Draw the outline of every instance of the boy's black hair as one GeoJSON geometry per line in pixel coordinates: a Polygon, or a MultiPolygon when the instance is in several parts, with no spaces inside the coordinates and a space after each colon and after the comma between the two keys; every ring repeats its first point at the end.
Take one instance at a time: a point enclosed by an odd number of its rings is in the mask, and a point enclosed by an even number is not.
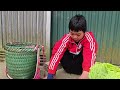
{"type": "Polygon", "coordinates": [[[69,32],[70,30],[73,31],[78,32],[79,31],[83,31],[85,33],[87,28],[86,21],[85,17],[82,15],[79,14],[74,16],[70,19],[69,26],[69,32]]]}

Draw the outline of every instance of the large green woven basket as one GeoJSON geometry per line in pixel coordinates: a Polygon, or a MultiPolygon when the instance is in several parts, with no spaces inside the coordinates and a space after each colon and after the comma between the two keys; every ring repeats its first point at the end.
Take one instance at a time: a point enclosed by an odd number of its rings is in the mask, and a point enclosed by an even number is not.
{"type": "Polygon", "coordinates": [[[35,45],[30,43],[7,43],[5,47],[6,53],[5,55],[6,63],[7,72],[10,77],[14,79],[32,79],[34,76],[36,70],[37,56],[37,52],[34,51],[34,49],[35,45]]]}

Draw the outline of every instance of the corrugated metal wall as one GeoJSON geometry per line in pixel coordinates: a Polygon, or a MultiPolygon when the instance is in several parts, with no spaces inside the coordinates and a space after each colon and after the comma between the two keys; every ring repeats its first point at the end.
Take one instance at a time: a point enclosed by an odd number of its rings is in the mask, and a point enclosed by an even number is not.
{"type": "Polygon", "coordinates": [[[51,42],[51,47],[53,47],[54,43],[64,34],[68,32],[69,32],[68,27],[68,25],[70,18],[76,14],[81,14],[85,16],[87,21],[87,25],[88,31],[93,31],[94,35],[96,38],[98,42],[99,46],[98,54],[97,57],[97,61],[105,62],[109,62],[115,64],[120,65],[120,59],[119,61],[120,55],[120,39],[119,41],[120,35],[120,11],[53,11],[52,14],[52,29],[51,38],[52,44],[51,42]]]}
{"type": "Polygon", "coordinates": [[[44,45],[46,44],[46,11],[0,11],[0,48],[3,48],[6,43],[11,42],[31,42],[36,44],[36,43],[44,45]]]}
{"type": "Polygon", "coordinates": [[[0,51],[4,51],[4,47],[6,43],[11,42],[30,42],[34,44],[44,45],[45,47],[45,52],[47,60],[49,60],[50,54],[50,33],[51,17],[51,11],[0,11],[0,51]]]}

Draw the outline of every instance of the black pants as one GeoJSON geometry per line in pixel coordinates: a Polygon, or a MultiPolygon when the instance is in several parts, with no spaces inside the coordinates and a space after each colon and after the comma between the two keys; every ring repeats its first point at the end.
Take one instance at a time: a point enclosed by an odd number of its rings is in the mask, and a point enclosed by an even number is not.
{"type": "Polygon", "coordinates": [[[70,54],[68,50],[67,49],[63,56],[60,62],[61,62],[61,64],[63,68],[67,73],[76,74],[80,75],[81,74],[83,69],[82,68],[82,64],[83,60],[82,51],[77,55],[75,55],[71,53],[70,54]]]}

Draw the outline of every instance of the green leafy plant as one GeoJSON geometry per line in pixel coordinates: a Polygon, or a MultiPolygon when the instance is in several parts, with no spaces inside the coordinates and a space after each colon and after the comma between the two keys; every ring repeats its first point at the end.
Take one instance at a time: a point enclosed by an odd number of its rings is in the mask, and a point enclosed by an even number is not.
{"type": "Polygon", "coordinates": [[[120,68],[117,66],[109,63],[105,63],[97,62],[90,68],[89,77],[91,79],[120,79],[120,68]]]}

